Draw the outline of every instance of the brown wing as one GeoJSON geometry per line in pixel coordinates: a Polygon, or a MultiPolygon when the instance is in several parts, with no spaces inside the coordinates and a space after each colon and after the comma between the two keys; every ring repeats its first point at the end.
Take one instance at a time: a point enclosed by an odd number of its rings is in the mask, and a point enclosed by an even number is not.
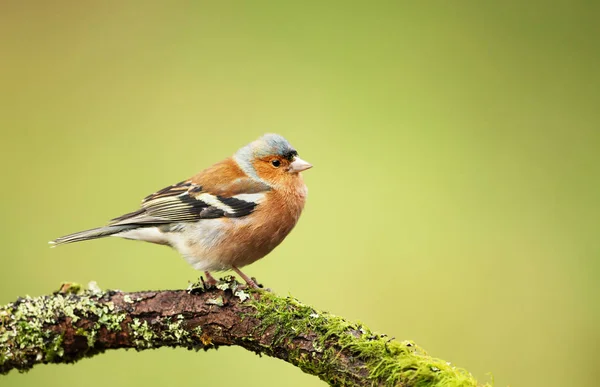
{"type": "Polygon", "coordinates": [[[243,217],[253,212],[262,200],[265,194],[270,188],[266,184],[252,180],[240,171],[242,175],[236,176],[237,171],[230,166],[224,169],[223,162],[212,167],[191,178],[160,190],[146,197],[143,201],[140,209],[111,220],[110,225],[139,224],[158,224],[188,222],[193,222],[203,219],[226,217],[243,217]],[[218,178],[208,179],[209,176],[218,178]]]}
{"type": "Polygon", "coordinates": [[[217,195],[229,197],[240,194],[249,194],[265,192],[270,190],[270,186],[263,182],[249,178],[231,157],[199,173],[189,180],[196,185],[202,186],[204,191],[217,195]]]}

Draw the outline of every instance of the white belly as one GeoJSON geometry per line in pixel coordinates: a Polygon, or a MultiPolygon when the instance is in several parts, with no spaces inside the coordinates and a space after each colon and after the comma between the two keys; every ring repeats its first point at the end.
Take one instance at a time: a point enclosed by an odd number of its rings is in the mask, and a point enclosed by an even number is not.
{"type": "Polygon", "coordinates": [[[138,240],[171,246],[181,254],[191,266],[200,271],[221,271],[231,269],[230,265],[223,263],[229,261],[226,256],[223,256],[224,251],[216,248],[219,243],[223,241],[224,234],[222,228],[223,224],[221,220],[215,219],[207,219],[200,222],[194,223],[184,223],[161,227],[153,227],[141,228],[120,233],[113,236],[115,236],[127,239],[138,240]],[[167,231],[169,226],[171,231],[167,231]]]}

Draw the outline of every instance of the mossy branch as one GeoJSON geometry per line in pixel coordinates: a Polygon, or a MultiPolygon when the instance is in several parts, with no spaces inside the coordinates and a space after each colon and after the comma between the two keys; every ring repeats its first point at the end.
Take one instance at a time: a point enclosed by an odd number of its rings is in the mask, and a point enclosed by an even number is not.
{"type": "Polygon", "coordinates": [[[90,290],[82,291],[77,287],[68,284],[50,296],[19,298],[16,302],[0,307],[0,373],[4,374],[14,369],[25,371],[40,363],[72,363],[80,359],[101,353],[108,349],[127,348],[142,350],[167,346],[206,350],[222,346],[237,345],[256,353],[276,357],[295,365],[307,373],[317,376],[332,385],[355,386],[477,386],[476,382],[469,373],[446,362],[429,356],[412,342],[399,342],[373,332],[363,325],[319,311],[290,297],[282,298],[264,290],[252,291],[242,288],[232,277],[207,290],[201,285],[184,290],[132,292],[90,290]]]}

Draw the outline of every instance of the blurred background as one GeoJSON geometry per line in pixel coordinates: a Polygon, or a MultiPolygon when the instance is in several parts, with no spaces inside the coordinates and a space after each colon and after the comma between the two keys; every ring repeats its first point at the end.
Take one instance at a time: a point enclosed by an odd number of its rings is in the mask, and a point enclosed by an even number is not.
{"type": "MultiPolygon", "coordinates": [[[[271,2],[1,1],[0,6],[0,116],[1,230],[0,304],[24,295],[42,295],[57,289],[61,281],[96,282],[102,287],[135,290],[182,288],[199,276],[173,250],[153,245],[109,238],[50,250],[45,242],[61,235],[103,224],[106,220],[137,208],[143,196],[183,179],[220,160],[267,131],[283,134],[315,168],[303,174],[310,190],[306,209],[296,229],[271,255],[245,270],[281,295],[290,294],[318,308],[352,319],[399,339],[413,339],[433,355],[470,370],[481,381],[495,380],[496,386],[591,386],[597,384],[600,312],[600,206],[600,95],[597,13],[584,2],[446,2],[271,2]]],[[[171,348],[144,352],[115,351],[72,365],[38,366],[29,373],[0,376],[1,386],[62,386],[85,381],[86,386],[175,385],[319,386],[324,383],[281,361],[254,355],[236,347],[201,353],[171,348]]]]}

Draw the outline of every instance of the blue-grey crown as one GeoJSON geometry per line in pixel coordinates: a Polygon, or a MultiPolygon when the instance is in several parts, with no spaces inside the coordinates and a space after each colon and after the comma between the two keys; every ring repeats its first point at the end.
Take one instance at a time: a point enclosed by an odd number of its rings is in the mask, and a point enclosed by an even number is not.
{"type": "Polygon", "coordinates": [[[252,165],[252,160],[272,155],[276,155],[291,159],[298,154],[297,152],[283,136],[270,133],[264,135],[258,139],[243,147],[234,154],[234,158],[240,166],[249,176],[257,178],[256,173],[252,165]]]}
{"type": "Polygon", "coordinates": [[[285,138],[277,134],[266,134],[258,139],[238,150],[235,155],[237,159],[249,160],[274,155],[282,156],[290,159],[298,153],[296,151],[285,138]]]}
{"type": "Polygon", "coordinates": [[[255,156],[262,157],[270,155],[277,155],[282,156],[287,158],[291,158],[297,154],[296,150],[295,150],[285,138],[280,135],[276,134],[266,134],[256,141],[255,156]]]}

